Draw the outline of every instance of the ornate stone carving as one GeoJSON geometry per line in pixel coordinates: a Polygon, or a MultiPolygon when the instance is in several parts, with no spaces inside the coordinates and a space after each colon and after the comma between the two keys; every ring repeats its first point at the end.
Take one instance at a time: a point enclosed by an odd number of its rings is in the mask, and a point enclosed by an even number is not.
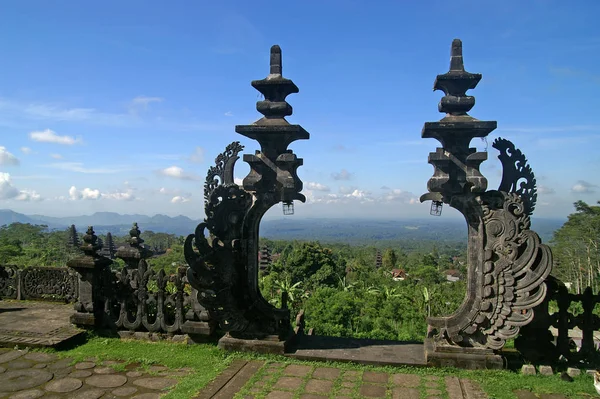
{"type": "Polygon", "coordinates": [[[429,193],[422,196],[421,200],[443,201],[463,213],[468,225],[468,264],[467,295],[464,302],[455,313],[447,317],[428,318],[428,337],[433,340],[433,349],[428,351],[428,359],[437,357],[445,363],[455,355],[444,357],[455,348],[478,348],[482,350],[482,362],[489,362],[490,350],[500,350],[507,340],[517,336],[521,327],[531,322],[535,307],[542,303],[546,294],[545,280],[551,271],[552,261],[550,249],[541,243],[538,235],[530,229],[530,216],[535,203],[535,178],[523,154],[508,141],[501,139],[495,141],[493,146],[499,150],[504,172],[499,190],[485,191],[488,183],[479,171],[479,166],[487,155],[467,146],[474,137],[484,137],[496,127],[496,122],[480,122],[467,114],[474,104],[474,98],[465,94],[466,90],[475,88],[482,75],[465,73],[462,58],[462,43],[455,39],[452,48],[450,72],[437,77],[435,87],[447,93],[440,103],[439,110],[448,114],[439,122],[426,123],[421,136],[439,139],[443,146],[429,156],[429,162],[434,165],[435,171],[428,184],[429,193]]]}
{"type": "Polygon", "coordinates": [[[0,266],[0,298],[13,299],[17,299],[18,289],[18,269],[14,266],[10,266],[0,266]]]}
{"type": "Polygon", "coordinates": [[[262,148],[254,154],[245,154],[243,159],[252,169],[243,182],[243,188],[233,183],[233,167],[242,148],[237,142],[230,144],[224,153],[216,158],[216,166],[209,169],[205,186],[205,221],[199,224],[194,235],[188,236],[185,245],[185,256],[189,265],[188,280],[198,292],[198,300],[229,335],[235,338],[262,338],[275,335],[284,341],[291,333],[289,310],[275,308],[262,297],[258,288],[258,234],[260,220],[268,209],[279,202],[289,205],[295,200],[306,201],[301,193],[302,183],[295,172],[303,162],[286,147],[297,139],[308,139],[309,135],[301,126],[289,124],[285,117],[292,114],[292,108],[285,100],[288,94],[299,92],[297,86],[290,80],[282,77],[281,49],[277,46],[272,46],[270,73],[265,79],[252,82],[252,86],[263,94],[264,100],[257,102],[257,110],[265,116],[253,124],[236,126],[236,132],[258,141],[262,148]],[[210,234],[207,240],[205,230],[210,234]]]}
{"type": "Polygon", "coordinates": [[[501,182],[498,190],[508,192],[512,192],[518,194],[521,198],[525,208],[524,212],[531,217],[534,210],[537,199],[537,195],[536,180],[533,172],[524,154],[510,141],[502,138],[497,138],[491,146],[501,152],[498,157],[502,164],[503,173],[501,182]]]}
{"type": "Polygon", "coordinates": [[[49,299],[62,300],[70,302],[77,298],[77,275],[64,268],[40,267],[31,267],[21,270],[21,293],[22,299],[49,299]]]}

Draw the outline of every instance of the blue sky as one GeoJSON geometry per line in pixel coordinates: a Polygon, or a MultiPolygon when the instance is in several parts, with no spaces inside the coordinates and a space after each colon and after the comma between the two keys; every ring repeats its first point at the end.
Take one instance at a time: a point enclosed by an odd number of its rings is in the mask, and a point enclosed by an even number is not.
{"type": "MultiPolygon", "coordinates": [[[[203,181],[207,169],[228,143],[239,139],[252,154],[258,144],[233,132],[236,124],[250,124],[261,116],[255,109],[258,94],[249,82],[267,76],[270,45],[280,44],[283,54],[283,75],[297,83],[301,93],[287,97],[295,112],[288,120],[300,124],[312,134],[310,140],[294,142],[290,147],[305,161],[299,172],[309,202],[296,205],[296,217],[349,216],[400,218],[428,216],[428,205],[417,204],[433,171],[426,158],[439,142],[419,136],[424,122],[442,119],[436,107],[443,93],[431,91],[436,75],[448,71],[451,39],[462,38],[466,70],[484,75],[475,91],[476,104],[470,114],[481,120],[498,120],[498,129],[489,136],[489,159],[481,166],[492,190],[500,181],[500,164],[490,143],[499,136],[512,140],[526,154],[537,176],[539,189],[536,216],[565,218],[572,210],[572,202],[581,199],[593,204],[600,199],[598,93],[600,86],[600,30],[596,25],[600,1],[509,0],[501,1],[304,1],[300,2],[244,1],[101,1],[22,1],[3,2],[0,14],[0,208],[26,213],[64,216],[106,211],[203,217],[203,181]]],[[[235,175],[242,179],[249,167],[239,160],[235,175]]],[[[483,150],[486,144],[476,138],[471,145],[483,150]]],[[[280,217],[278,206],[267,215],[280,217]]]]}

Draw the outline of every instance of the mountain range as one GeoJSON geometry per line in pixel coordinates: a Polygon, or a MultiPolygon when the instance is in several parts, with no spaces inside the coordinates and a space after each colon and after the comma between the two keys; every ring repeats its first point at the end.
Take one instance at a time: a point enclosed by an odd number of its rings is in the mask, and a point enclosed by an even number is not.
{"type": "MultiPolygon", "coordinates": [[[[260,227],[260,236],[265,238],[287,240],[318,240],[324,242],[342,242],[350,244],[359,244],[367,241],[371,242],[412,241],[466,242],[467,230],[464,220],[456,218],[446,218],[409,219],[399,220],[311,218],[302,219],[290,217],[262,221],[260,227]]],[[[62,230],[74,224],[79,232],[84,232],[91,224],[97,234],[105,234],[109,232],[116,236],[126,235],[135,221],[141,230],[159,232],[185,236],[193,232],[200,221],[183,216],[172,217],[159,214],[152,216],[136,214],[121,214],[110,212],[98,212],[90,215],[67,217],[50,217],[42,215],[26,215],[9,210],[0,210],[0,226],[18,222],[40,225],[46,225],[53,230],[62,230]]],[[[547,242],[551,239],[553,232],[562,226],[564,220],[556,219],[532,218],[532,227],[540,236],[543,242],[547,242]]]]}

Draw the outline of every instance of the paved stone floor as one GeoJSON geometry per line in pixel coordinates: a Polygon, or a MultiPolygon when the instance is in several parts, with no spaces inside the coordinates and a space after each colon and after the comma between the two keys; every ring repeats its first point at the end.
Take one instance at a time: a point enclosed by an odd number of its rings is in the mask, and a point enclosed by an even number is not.
{"type": "Polygon", "coordinates": [[[189,374],[192,370],[170,370],[161,366],[152,366],[147,370],[138,369],[136,365],[128,365],[125,371],[118,372],[109,366],[120,363],[115,361],[107,361],[101,362],[91,359],[71,365],[72,359],[65,358],[61,359],[52,354],[0,348],[0,398],[21,399],[61,399],[65,398],[82,399],[108,399],[123,398],[152,399],[159,398],[162,393],[172,387],[178,382],[177,378],[189,374]]]}
{"type": "Polygon", "coordinates": [[[0,300],[0,346],[14,347],[15,345],[32,347],[41,346],[55,346],[73,339],[82,334],[83,330],[77,328],[70,324],[69,317],[74,313],[73,304],[50,302],[0,300]]]}
{"type": "Polygon", "coordinates": [[[195,399],[219,399],[232,398],[237,391],[244,399],[264,398],[271,399],[290,399],[298,397],[302,399],[347,398],[385,398],[404,399],[435,398],[446,397],[450,399],[483,399],[488,397],[477,384],[470,380],[453,377],[422,376],[411,374],[375,372],[368,371],[344,370],[337,368],[308,365],[287,365],[280,363],[271,363],[266,365],[262,362],[240,360],[235,362],[214,381],[205,388],[195,399]]]}

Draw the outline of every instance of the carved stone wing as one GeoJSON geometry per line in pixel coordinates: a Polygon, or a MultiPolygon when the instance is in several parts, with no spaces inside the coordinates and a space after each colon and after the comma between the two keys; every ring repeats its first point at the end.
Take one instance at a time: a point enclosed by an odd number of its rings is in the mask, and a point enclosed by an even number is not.
{"type": "Polygon", "coordinates": [[[497,149],[501,153],[498,157],[502,163],[503,171],[502,180],[497,191],[503,191],[511,193],[516,193],[522,197],[526,215],[531,216],[534,210],[537,199],[537,195],[536,180],[533,172],[525,156],[511,141],[502,138],[498,138],[493,142],[492,147],[497,149]]]}

